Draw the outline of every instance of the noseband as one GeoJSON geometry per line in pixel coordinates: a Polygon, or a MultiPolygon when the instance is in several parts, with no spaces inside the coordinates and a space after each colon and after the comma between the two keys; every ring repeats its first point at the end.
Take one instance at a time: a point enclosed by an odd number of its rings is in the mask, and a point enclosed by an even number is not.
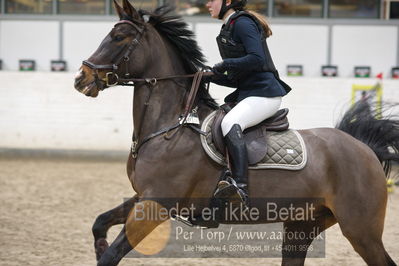
{"type": "Polygon", "coordinates": [[[138,32],[137,36],[132,41],[126,49],[122,56],[118,57],[114,64],[103,65],[95,64],[85,59],[82,64],[87,66],[94,71],[92,74],[94,75],[96,86],[102,90],[105,89],[99,81],[104,81],[107,87],[118,85],[119,78],[115,71],[118,70],[121,63],[125,62],[126,66],[126,70],[125,77],[129,77],[130,75],[128,68],[128,63],[130,60],[130,56],[133,50],[139,43],[139,41],[143,35],[145,27],[140,27],[131,21],[127,20],[121,20],[113,26],[116,27],[117,25],[126,24],[133,26],[138,32]],[[104,79],[99,79],[98,74],[98,70],[112,70],[111,72],[107,72],[104,79]],[[110,81],[113,80],[114,82],[110,81]]]}

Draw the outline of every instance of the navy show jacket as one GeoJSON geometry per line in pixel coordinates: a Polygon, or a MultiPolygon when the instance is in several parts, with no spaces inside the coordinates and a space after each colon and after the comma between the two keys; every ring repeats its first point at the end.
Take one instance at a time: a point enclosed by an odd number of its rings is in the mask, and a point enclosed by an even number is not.
{"type": "Polygon", "coordinates": [[[237,88],[234,92],[230,94],[225,98],[225,102],[238,102],[247,97],[253,96],[268,97],[272,97],[283,96],[287,94],[283,86],[280,84],[281,80],[277,79],[273,73],[260,70],[265,62],[266,58],[261,39],[261,34],[255,22],[247,16],[240,16],[235,20],[233,21],[234,25],[232,36],[233,40],[243,44],[247,55],[237,58],[228,58],[224,59],[224,66],[226,66],[227,72],[240,73],[236,77],[229,75],[217,75],[211,80],[216,84],[229,87],[237,88]]]}

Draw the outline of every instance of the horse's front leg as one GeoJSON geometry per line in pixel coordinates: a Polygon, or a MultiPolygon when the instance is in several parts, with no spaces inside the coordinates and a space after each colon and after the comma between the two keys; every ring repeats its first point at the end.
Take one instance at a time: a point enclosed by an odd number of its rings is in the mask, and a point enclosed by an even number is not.
{"type": "Polygon", "coordinates": [[[109,228],[113,226],[119,224],[125,224],[129,213],[133,209],[134,205],[138,200],[138,196],[136,195],[115,208],[108,211],[98,216],[95,221],[93,225],[92,230],[94,238],[94,244],[97,262],[104,253],[108,247],[108,243],[106,239],[109,228]]]}
{"type": "Polygon", "coordinates": [[[108,266],[117,265],[124,256],[135,247],[160,224],[167,220],[170,217],[160,216],[160,205],[156,204],[152,201],[140,201],[140,203],[135,205],[132,211],[131,211],[124,227],[116,239],[100,258],[97,265],[106,265],[108,266]],[[160,219],[154,219],[153,217],[164,217],[160,219]]]}
{"type": "Polygon", "coordinates": [[[97,266],[108,266],[117,265],[122,258],[132,249],[131,245],[130,245],[125,233],[125,225],[117,237],[112,243],[110,247],[105,250],[105,252],[100,258],[97,263],[97,266]]]}

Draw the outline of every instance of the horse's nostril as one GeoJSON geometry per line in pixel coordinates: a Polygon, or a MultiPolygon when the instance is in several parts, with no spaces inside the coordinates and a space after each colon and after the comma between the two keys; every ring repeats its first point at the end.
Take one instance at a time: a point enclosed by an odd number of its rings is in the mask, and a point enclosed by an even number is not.
{"type": "Polygon", "coordinates": [[[85,74],[83,70],[80,70],[80,71],[76,73],[75,78],[75,84],[74,82],[75,87],[79,86],[79,84],[80,84],[83,79],[84,81],[85,75],[85,74]]]}
{"type": "Polygon", "coordinates": [[[82,68],[78,69],[80,70],[75,74],[75,79],[78,79],[85,75],[85,74],[82,68]]]}

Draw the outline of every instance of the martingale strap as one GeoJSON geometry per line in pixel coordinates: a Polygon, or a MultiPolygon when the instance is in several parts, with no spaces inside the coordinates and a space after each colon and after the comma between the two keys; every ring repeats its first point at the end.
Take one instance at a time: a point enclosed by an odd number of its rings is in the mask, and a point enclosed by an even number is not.
{"type": "MultiPolygon", "coordinates": [[[[142,145],[149,141],[150,140],[160,135],[168,132],[180,126],[180,124],[179,122],[171,126],[151,134],[146,137],[140,142],[138,142],[138,140],[133,137],[133,140],[131,148],[132,156],[133,158],[137,158],[138,152],[142,145]]],[[[134,137],[134,134],[133,135],[134,137]]]]}
{"type": "Polygon", "coordinates": [[[182,125],[180,121],[179,122],[169,127],[163,129],[151,134],[146,137],[140,142],[137,141],[139,140],[133,139],[131,148],[132,156],[133,158],[137,158],[137,156],[138,152],[142,145],[146,143],[150,140],[154,138],[163,134],[167,134],[168,132],[177,128],[181,126],[186,126],[190,128],[196,132],[201,135],[206,136],[206,132],[203,131],[199,128],[191,124],[183,124],[182,125]]]}
{"type": "MultiPolygon", "coordinates": [[[[169,140],[175,136],[178,131],[185,125],[189,125],[192,129],[201,134],[206,134],[198,128],[196,128],[192,125],[186,123],[187,118],[192,110],[199,87],[201,83],[202,78],[205,73],[203,71],[199,71],[194,74],[192,85],[184,108],[184,113],[180,117],[179,121],[175,124],[166,128],[160,130],[147,136],[143,140],[139,142],[142,125],[138,130],[137,136],[134,132],[133,137],[132,147],[131,149],[133,158],[137,158],[138,152],[142,145],[152,139],[162,134],[165,134],[165,139],[169,140]],[[167,134],[174,129],[177,129],[170,135],[167,134]]],[[[150,85],[150,92],[147,100],[145,103],[145,109],[144,109],[141,117],[141,121],[144,121],[147,108],[149,106],[149,102],[152,94],[153,86],[154,85],[150,85]]]]}

